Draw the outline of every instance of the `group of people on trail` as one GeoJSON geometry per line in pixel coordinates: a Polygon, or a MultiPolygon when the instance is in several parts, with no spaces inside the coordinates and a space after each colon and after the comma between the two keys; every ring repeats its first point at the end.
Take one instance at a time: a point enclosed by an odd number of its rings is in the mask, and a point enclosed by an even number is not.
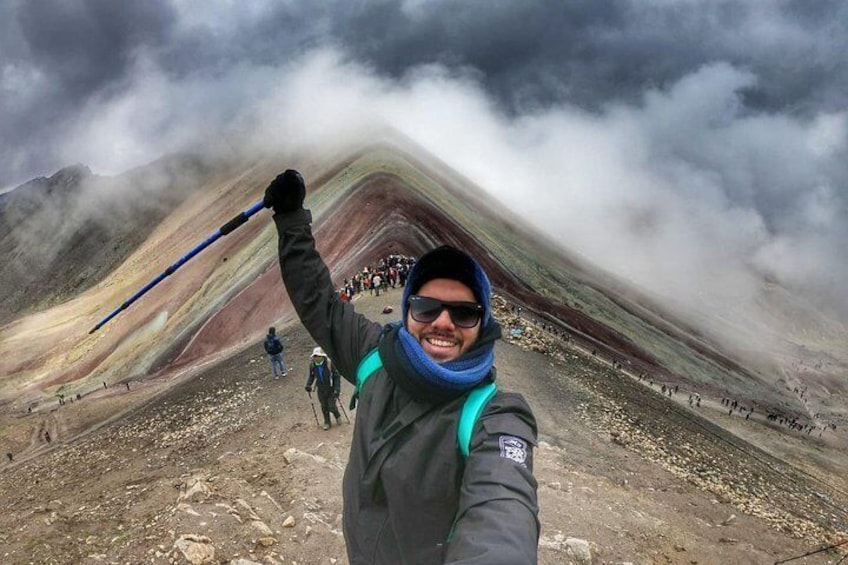
{"type": "Polygon", "coordinates": [[[385,292],[389,288],[404,287],[409,272],[415,263],[415,258],[398,254],[393,254],[378,260],[377,264],[367,266],[349,278],[345,278],[339,292],[341,299],[345,301],[350,301],[357,294],[367,291],[372,295],[379,296],[381,292],[385,292]]]}
{"type": "MultiPolygon", "coordinates": [[[[327,267],[315,247],[309,210],[303,208],[306,186],[298,171],[288,170],[269,183],[263,203],[272,208],[279,237],[278,252],[283,281],[300,320],[319,347],[333,362],[329,369],[317,370],[327,357],[313,354],[314,371],[329,379],[332,394],[334,369],[355,387],[356,414],[349,457],[343,481],[343,529],[349,564],[536,564],[539,533],[537,487],[533,472],[533,449],[538,438],[534,416],[522,396],[498,390],[496,383],[494,346],[502,331],[492,314],[490,281],[478,262],[464,252],[446,245],[426,253],[410,267],[403,285],[401,320],[384,326],[361,315],[336,290],[327,267]]],[[[314,382],[321,387],[317,373],[314,382]]]]}
{"type": "MultiPolygon", "coordinates": [[[[311,354],[308,370],[308,376],[305,388],[307,393],[311,396],[314,383],[324,419],[323,429],[327,430],[331,427],[330,414],[334,415],[337,423],[340,423],[340,414],[336,405],[340,396],[341,376],[321,347],[316,347],[311,354]]],[[[287,376],[287,371],[283,354],[284,348],[275,327],[270,327],[262,345],[269,357],[273,379],[287,376]]]]}

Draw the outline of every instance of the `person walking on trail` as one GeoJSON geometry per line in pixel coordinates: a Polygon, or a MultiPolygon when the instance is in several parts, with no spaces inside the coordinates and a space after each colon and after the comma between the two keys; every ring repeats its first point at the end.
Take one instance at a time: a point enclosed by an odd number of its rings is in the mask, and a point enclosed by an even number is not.
{"type": "Polygon", "coordinates": [[[341,416],[336,405],[340,394],[340,376],[321,347],[317,347],[313,350],[309,366],[309,375],[305,388],[308,394],[313,391],[312,384],[316,383],[317,392],[324,420],[323,429],[328,430],[331,424],[330,413],[334,415],[337,424],[341,424],[341,416]]]}
{"type": "Polygon", "coordinates": [[[374,288],[374,292],[375,296],[379,296],[381,290],[382,278],[379,274],[375,274],[372,279],[372,283],[374,288]]]}
{"type": "Polygon", "coordinates": [[[350,405],[359,404],[343,486],[343,531],[350,564],[463,564],[512,565],[536,563],[539,533],[537,483],[533,475],[533,449],[537,436],[536,421],[523,396],[495,389],[494,344],[501,336],[501,328],[492,315],[490,281],[478,262],[464,252],[444,245],[422,256],[409,273],[402,297],[401,321],[384,326],[365,317],[337,296],[328,268],[317,251],[311,229],[312,214],[303,207],[306,185],[298,171],[286,170],[268,185],[263,202],[272,209],[279,237],[278,250],[283,281],[298,316],[314,340],[333,360],[343,376],[358,387],[350,405]]]}
{"type": "Polygon", "coordinates": [[[284,377],[288,374],[285,367],[285,361],[283,355],[283,347],[278,335],[277,337],[275,327],[270,327],[264,341],[264,348],[269,357],[273,377],[277,378],[281,376],[284,377]]]}

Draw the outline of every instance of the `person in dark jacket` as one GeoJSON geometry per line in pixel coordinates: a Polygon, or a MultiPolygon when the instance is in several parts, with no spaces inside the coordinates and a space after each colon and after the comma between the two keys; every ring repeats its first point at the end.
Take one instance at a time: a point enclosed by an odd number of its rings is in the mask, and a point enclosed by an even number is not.
{"type": "Polygon", "coordinates": [[[315,248],[310,212],[304,209],[305,183],[297,171],[287,170],[270,183],[265,193],[264,205],[272,207],[279,236],[278,253],[284,284],[301,322],[351,383],[361,363],[376,349],[382,362],[358,390],[359,399],[349,458],[343,481],[343,528],[350,565],[455,564],[517,565],[536,563],[539,532],[536,480],[533,475],[533,449],[537,436],[536,420],[525,400],[518,394],[499,391],[483,407],[470,436],[467,458],[458,444],[457,429],[468,394],[495,379],[494,345],[502,330],[492,315],[490,282],[480,265],[464,252],[445,246],[423,255],[411,270],[403,291],[401,321],[384,327],[357,313],[352,304],[338,298],[327,267],[315,248]]]}
{"type": "Polygon", "coordinates": [[[272,369],[273,378],[284,377],[288,374],[285,367],[285,361],[283,355],[283,347],[279,338],[276,334],[275,327],[270,327],[263,343],[264,348],[269,357],[270,364],[272,369]]]}
{"type": "Polygon", "coordinates": [[[305,388],[308,394],[312,392],[312,386],[315,382],[324,421],[323,430],[329,430],[331,423],[330,416],[331,412],[340,425],[340,414],[336,405],[340,394],[340,376],[321,347],[315,347],[312,353],[308,371],[308,378],[305,388]]]}

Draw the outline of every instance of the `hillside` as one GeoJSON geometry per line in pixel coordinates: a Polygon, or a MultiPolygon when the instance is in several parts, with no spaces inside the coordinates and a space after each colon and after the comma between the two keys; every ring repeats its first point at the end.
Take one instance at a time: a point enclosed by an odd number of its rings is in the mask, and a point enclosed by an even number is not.
{"type": "MultiPolygon", "coordinates": [[[[265,211],[214,245],[94,335],[86,332],[122,301],[238,212],[258,200],[266,183],[295,157],[277,156],[252,162],[205,164],[192,176],[166,176],[145,196],[156,204],[135,215],[133,205],[102,210],[124,210],[108,253],[100,239],[85,239],[85,222],[61,231],[52,244],[70,251],[56,256],[67,268],[38,264],[6,275],[16,291],[4,306],[15,312],[0,331],[0,443],[16,459],[3,469],[0,499],[10,509],[0,530],[11,563],[35,562],[168,562],[181,534],[208,536],[221,563],[253,554],[255,561],[317,563],[344,559],[338,525],[340,476],[347,454],[345,425],[325,435],[314,427],[299,377],[271,382],[257,342],[270,324],[285,328],[291,364],[302,363],[313,345],[295,319],[280,282],[274,229],[265,211]],[[52,276],[56,292],[41,292],[52,276]],[[296,521],[293,530],[282,525],[289,515],[296,521]]],[[[765,563],[833,541],[848,528],[845,355],[845,329],[776,287],[766,297],[781,347],[748,356],[659,305],[655,298],[592,267],[501,207],[477,188],[403,140],[394,139],[334,156],[295,156],[310,185],[308,197],[319,247],[337,281],[389,253],[417,255],[436,243],[452,243],[479,257],[503,302],[502,319],[510,339],[498,348],[498,367],[506,387],[524,392],[537,414],[543,439],[537,461],[543,516],[542,563],[561,563],[567,556],[565,537],[588,539],[598,563],[765,563]],[[765,417],[773,412],[805,424],[796,431],[765,417]],[[753,410],[753,417],[725,408],[725,397],[753,410]],[[700,407],[687,403],[688,395],[700,395],[700,407]],[[792,331],[777,331],[788,320],[792,331]]],[[[356,303],[377,319],[384,302],[363,295],[356,303]]],[[[11,222],[5,223],[4,246],[22,236],[11,222]]],[[[26,208],[5,198],[1,208],[6,217],[26,208]]],[[[155,178],[161,163],[132,173],[141,178],[155,178]]],[[[28,187],[78,186],[47,179],[28,187]]],[[[96,185],[116,187],[118,180],[99,180],[96,185]]],[[[96,224],[100,209],[85,209],[96,224]]]]}

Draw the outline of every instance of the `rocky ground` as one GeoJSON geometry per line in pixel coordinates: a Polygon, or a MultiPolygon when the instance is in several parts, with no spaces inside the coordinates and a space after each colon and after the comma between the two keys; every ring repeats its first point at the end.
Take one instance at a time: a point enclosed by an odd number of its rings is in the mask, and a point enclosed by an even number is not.
{"type": "MultiPolygon", "coordinates": [[[[314,344],[297,323],[282,330],[290,372],[284,379],[273,380],[259,344],[172,388],[158,383],[134,383],[132,391],[88,397],[73,404],[2,420],[28,434],[52,425],[53,441],[6,465],[0,473],[0,562],[6,564],[123,563],[347,564],[341,532],[341,481],[352,426],[344,423],[325,432],[317,426],[303,386],[308,355],[314,344]],[[81,436],[82,424],[117,409],[123,398],[126,407],[138,405],[124,416],[81,436]]],[[[698,411],[569,344],[553,338],[504,309],[498,313],[508,336],[496,349],[501,387],[525,393],[538,418],[542,440],[535,454],[542,522],[539,562],[544,564],[577,563],[691,564],[774,563],[845,539],[848,509],[845,483],[830,475],[814,478],[731,434],[705,409],[698,411]]],[[[387,297],[358,299],[357,308],[374,319],[392,320],[379,312],[387,303],[396,306],[401,292],[392,290],[387,297]]],[[[848,547],[792,561],[811,564],[837,563],[848,547]]],[[[345,383],[342,397],[348,398],[352,388],[345,383]]]]}

